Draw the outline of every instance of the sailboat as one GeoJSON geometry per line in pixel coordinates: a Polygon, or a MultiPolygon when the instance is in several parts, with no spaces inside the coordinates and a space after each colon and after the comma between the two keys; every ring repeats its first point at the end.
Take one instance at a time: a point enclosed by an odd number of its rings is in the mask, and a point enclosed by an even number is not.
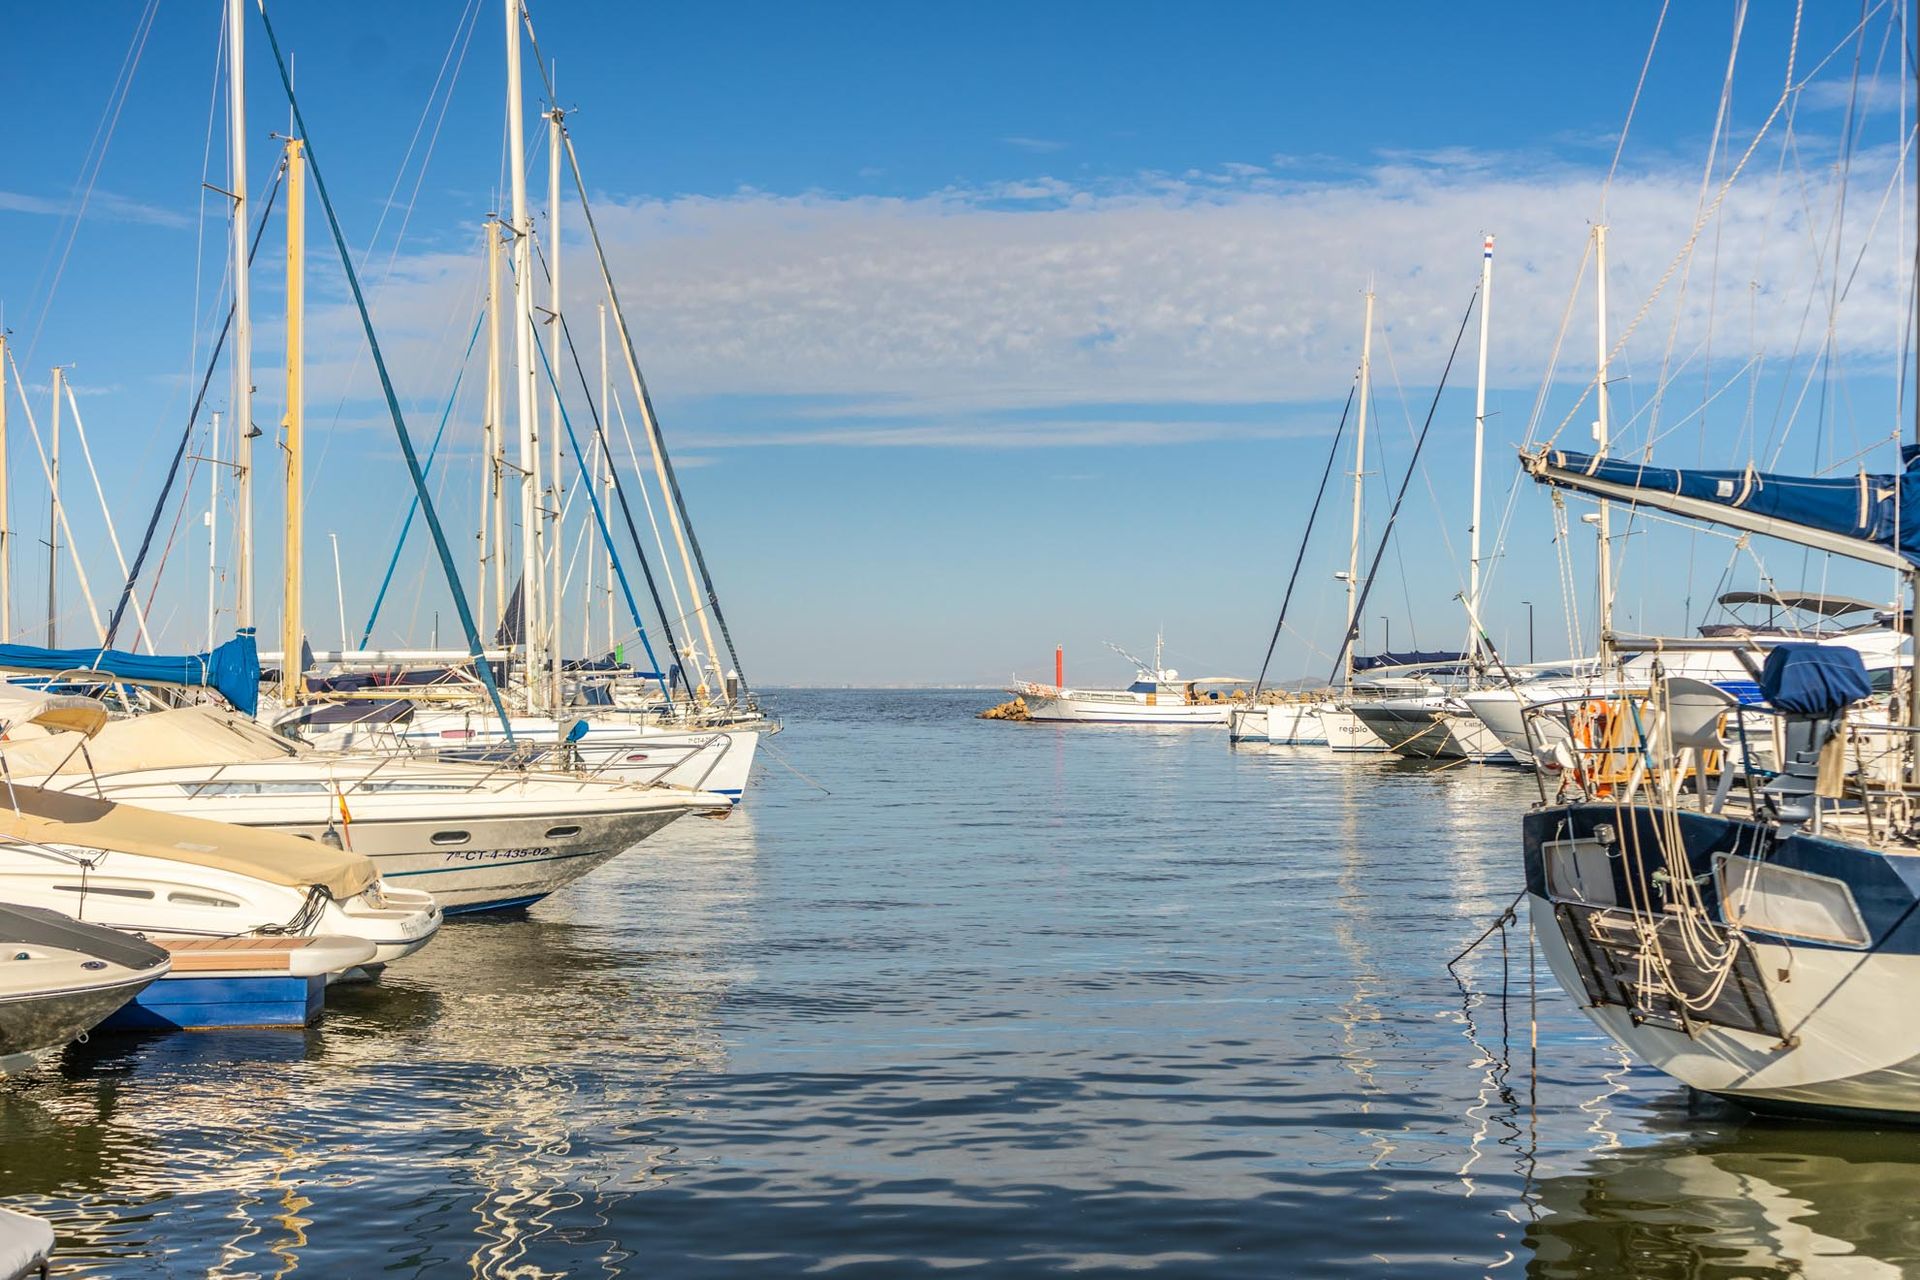
{"type": "MultiPolygon", "coordinates": [[[[1920,940],[1920,873],[1912,853],[1911,794],[1920,774],[1920,711],[1911,646],[1886,684],[1876,681],[1856,646],[1788,639],[1761,649],[1750,635],[1723,632],[1695,638],[1690,650],[1721,653],[1749,666],[1753,697],[1657,664],[1642,688],[1621,684],[1548,711],[1560,783],[1521,823],[1527,899],[1550,968],[1591,1019],[1623,1047],[1688,1086],[1762,1111],[1920,1121],[1920,1027],[1911,1016],[1911,975],[1920,940]]],[[[1520,456],[1525,473],[1539,484],[1599,500],[1601,530],[1615,501],[1895,571],[1909,600],[1920,587],[1920,447],[1903,447],[1898,473],[1810,476],[1741,469],[1676,469],[1606,456],[1604,309],[1597,444],[1591,455],[1543,445],[1520,456]]],[[[1626,647],[1611,629],[1611,559],[1603,539],[1600,560],[1602,673],[1626,647]]]]}
{"type": "MultiPolygon", "coordinates": [[[[1350,711],[1393,754],[1416,759],[1488,761],[1513,759],[1497,736],[1480,721],[1462,695],[1466,690],[1435,685],[1411,695],[1352,702],[1350,711]]],[[[1478,622],[1482,577],[1481,532],[1488,351],[1495,237],[1484,237],[1479,305],[1479,337],[1470,518],[1470,580],[1464,603],[1469,622],[1470,645],[1464,657],[1469,678],[1488,661],[1478,622]]]]}
{"type": "MultiPolygon", "coordinates": [[[[1549,965],[1591,1018],[1621,1045],[1684,1083],[1762,1110],[1920,1119],[1920,1026],[1910,1016],[1912,963],[1920,948],[1920,881],[1902,820],[1916,768],[1914,699],[1904,698],[1906,726],[1893,725],[1857,651],[1841,646],[1786,643],[1772,648],[1756,682],[1772,720],[1779,772],[1770,778],[1725,767],[1713,782],[1713,761],[1730,755],[1723,727],[1736,699],[1701,682],[1661,675],[1648,696],[1611,712],[1562,790],[1522,820],[1528,897],[1549,965]],[[1651,710],[1652,722],[1625,727],[1651,710]]],[[[1920,576],[1920,450],[1899,474],[1823,477],[1779,475],[1750,470],[1676,470],[1544,448],[1523,458],[1528,474],[1543,484],[1761,534],[1900,571],[1911,590],[1920,576]]]]}
{"type": "MultiPolygon", "coordinates": [[[[760,733],[778,731],[738,672],[738,658],[651,403],[609,265],[601,252],[564,111],[548,109],[548,225],[540,260],[527,192],[521,46],[533,28],[520,0],[505,0],[506,88],[511,211],[505,230],[513,261],[511,289],[499,288],[500,228],[488,222],[488,389],[484,431],[488,473],[482,507],[481,602],[491,586],[499,640],[519,659],[505,714],[492,714],[481,682],[451,668],[427,695],[403,680],[378,654],[344,651],[314,657],[345,671],[386,668],[380,701],[419,698],[403,715],[313,714],[316,691],[290,684],[272,718],[325,751],[430,753],[441,759],[503,759],[624,781],[660,780],[739,801],[747,790],[760,733]],[[699,633],[683,642],[649,565],[645,574],[672,663],[665,669],[656,658],[613,533],[617,514],[643,562],[646,555],[609,434],[609,417],[626,415],[609,374],[607,318],[611,318],[659,494],[659,511],[635,477],[682,627],[699,633]],[[572,499],[590,510],[589,557],[604,552],[608,641],[612,644],[615,581],[653,671],[617,661],[563,659],[563,524],[572,499]],[[604,287],[600,392],[583,440],[556,372],[570,363],[578,369],[561,288],[562,176],[570,170],[604,287]],[[518,484],[518,581],[509,590],[507,565],[514,554],[506,495],[518,484]],[[546,348],[536,333],[534,290],[539,267],[547,272],[546,348]],[[570,493],[563,474],[563,440],[581,480],[570,493]],[[508,310],[512,355],[504,359],[498,339],[508,310]],[[508,436],[517,436],[517,460],[507,462],[508,436]],[[680,607],[683,587],[694,607],[680,607]],[[500,394],[503,370],[512,390],[500,394]]],[[[368,708],[366,690],[321,688],[316,700],[368,708]]],[[[291,635],[279,659],[285,668],[296,651],[291,635]]],[[[427,654],[427,662],[468,655],[427,654]]]]}

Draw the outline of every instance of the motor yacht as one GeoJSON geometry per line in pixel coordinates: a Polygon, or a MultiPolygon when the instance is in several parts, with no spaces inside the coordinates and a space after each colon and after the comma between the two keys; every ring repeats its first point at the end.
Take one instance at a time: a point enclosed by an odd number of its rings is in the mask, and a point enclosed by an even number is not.
{"type": "Polygon", "coordinates": [[[97,1026],[170,970],[169,952],[144,940],[102,926],[78,922],[57,911],[30,906],[0,906],[0,1075],[30,1067],[41,1053],[58,1048],[97,1026]]]}
{"type": "Polygon", "coordinates": [[[713,793],[606,781],[513,766],[440,763],[414,759],[321,753],[275,734],[249,717],[199,704],[108,721],[90,739],[70,732],[18,733],[0,743],[0,757],[10,776],[55,790],[103,798],[172,815],[189,815],[327,845],[369,859],[379,879],[427,893],[448,913],[514,908],[536,902],[686,815],[728,812],[730,801],[713,793]]]}

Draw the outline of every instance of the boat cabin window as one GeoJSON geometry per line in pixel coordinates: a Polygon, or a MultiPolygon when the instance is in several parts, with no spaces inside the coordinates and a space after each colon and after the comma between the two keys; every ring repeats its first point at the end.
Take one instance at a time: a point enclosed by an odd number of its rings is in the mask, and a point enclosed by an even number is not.
{"type": "Polygon", "coordinates": [[[1873,669],[1868,671],[1870,687],[1876,694],[1890,694],[1894,690],[1895,668],[1890,666],[1885,668],[1873,669]]]}
{"type": "Polygon", "coordinates": [[[1848,885],[1840,880],[1740,856],[1723,854],[1715,856],[1715,870],[1723,918],[1728,924],[1779,935],[1855,947],[1864,947],[1871,940],[1848,885]]]}
{"type": "Polygon", "coordinates": [[[1137,680],[1128,687],[1128,692],[1137,693],[1154,693],[1160,691],[1157,682],[1144,680],[1137,680]]]}
{"type": "Polygon", "coordinates": [[[192,892],[173,891],[168,894],[168,900],[171,904],[231,909],[240,907],[240,903],[233,900],[192,892]]]}
{"type": "Polygon", "coordinates": [[[80,894],[89,894],[147,900],[154,899],[153,890],[125,887],[104,886],[97,884],[57,884],[52,887],[58,890],[80,894]]]}

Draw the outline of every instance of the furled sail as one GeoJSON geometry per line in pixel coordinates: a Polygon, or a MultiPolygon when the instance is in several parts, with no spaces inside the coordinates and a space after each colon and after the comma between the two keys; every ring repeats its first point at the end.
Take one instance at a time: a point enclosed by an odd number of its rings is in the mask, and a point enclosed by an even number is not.
{"type": "Polygon", "coordinates": [[[0,645],[0,669],[69,674],[96,672],[130,682],[205,687],[215,690],[240,712],[252,716],[258,709],[261,672],[253,629],[242,629],[235,639],[204,653],[180,656],[138,654],[106,648],[52,649],[21,645],[0,645]]]}
{"type": "Polygon", "coordinates": [[[1766,535],[1884,566],[1908,570],[1920,567],[1920,449],[1902,448],[1903,471],[1900,475],[1859,473],[1849,476],[1813,477],[1744,470],[1671,469],[1549,448],[1520,455],[1523,468],[1540,483],[1766,535]]]}

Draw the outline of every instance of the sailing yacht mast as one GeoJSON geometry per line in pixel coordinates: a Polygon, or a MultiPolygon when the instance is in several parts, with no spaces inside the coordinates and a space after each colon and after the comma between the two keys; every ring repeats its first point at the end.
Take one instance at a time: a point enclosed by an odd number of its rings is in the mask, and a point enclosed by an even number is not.
{"type": "Polygon", "coordinates": [[[500,381],[502,360],[500,336],[501,309],[500,274],[501,229],[496,215],[490,215],[486,223],[488,287],[488,381],[486,395],[485,451],[485,494],[492,511],[490,543],[483,538],[483,576],[486,563],[491,561],[496,625],[503,620],[507,603],[505,553],[508,540],[506,521],[503,404],[500,381]]]}
{"type": "Polygon", "coordinates": [[[1365,295],[1365,328],[1360,369],[1359,404],[1355,442],[1352,501],[1352,520],[1349,565],[1345,576],[1347,603],[1347,642],[1344,647],[1345,655],[1344,693],[1351,694],[1355,667],[1355,650],[1357,646],[1358,573],[1361,538],[1366,435],[1370,395],[1370,362],[1372,327],[1375,296],[1370,288],[1365,295]]]}
{"type": "MultiPolygon", "coordinates": [[[[1595,449],[1597,456],[1607,456],[1610,438],[1609,415],[1606,244],[1607,225],[1598,224],[1593,228],[1596,268],[1596,344],[1597,355],[1595,449]]],[[[1599,634],[1597,640],[1597,653],[1603,669],[1610,663],[1613,652],[1613,608],[1614,600],[1610,534],[1610,504],[1603,499],[1598,503],[1596,526],[1598,543],[1597,578],[1599,597],[1599,634]]]]}
{"type": "Polygon", "coordinates": [[[290,705],[301,701],[304,692],[302,676],[303,631],[302,622],[304,363],[304,150],[300,138],[285,139],[287,198],[286,223],[286,310],[285,523],[282,659],[282,698],[290,705]]]}
{"type": "MultiPolygon", "coordinates": [[[[548,364],[553,383],[548,425],[549,457],[548,528],[551,586],[547,596],[551,603],[548,634],[549,660],[552,672],[552,707],[556,717],[560,714],[564,688],[562,634],[564,610],[564,475],[561,465],[562,410],[558,374],[561,364],[561,172],[563,115],[556,103],[551,103],[548,118],[549,167],[548,256],[549,269],[548,364]]],[[[558,77],[556,68],[548,84],[558,77]]]]}
{"type": "Polygon", "coordinates": [[[7,386],[6,371],[8,359],[6,332],[0,328],[0,643],[10,642],[12,637],[10,598],[10,569],[11,537],[8,508],[7,433],[7,386]]]}
{"type": "Polygon", "coordinates": [[[544,688],[543,672],[535,656],[542,566],[540,515],[538,509],[538,450],[536,441],[534,363],[531,305],[532,280],[531,225],[527,207],[520,37],[520,0],[505,0],[509,141],[508,162],[511,178],[511,223],[514,234],[515,366],[519,439],[521,546],[521,616],[529,702],[539,706],[544,688]]]}
{"type": "Polygon", "coordinates": [[[244,62],[244,0],[227,0],[226,13],[229,54],[229,196],[232,202],[230,233],[234,298],[232,417],[237,435],[235,462],[238,542],[236,624],[242,628],[253,626],[253,594],[252,441],[255,434],[251,411],[251,329],[248,272],[246,130],[244,62]]]}
{"type": "MultiPolygon", "coordinates": [[[[605,302],[598,304],[600,351],[600,404],[603,421],[610,411],[610,387],[605,302]]],[[[611,550],[607,555],[605,599],[607,650],[611,655],[616,646],[614,576],[611,550]]],[[[595,453],[595,474],[600,480],[603,510],[611,510],[613,501],[612,462],[610,454],[603,444],[595,453]]]]}
{"type": "Polygon", "coordinates": [[[1479,655],[1481,645],[1480,634],[1481,535],[1484,444],[1489,327],[1494,237],[1490,234],[1484,238],[1482,276],[1480,296],[1480,324],[1475,415],[1471,521],[1470,528],[1470,581],[1468,594],[1470,622],[1470,655],[1479,655]]]}
{"type": "Polygon", "coordinates": [[[60,502],[60,467],[59,448],[61,432],[61,406],[64,372],[60,366],[54,366],[51,375],[53,398],[50,432],[49,464],[50,504],[48,546],[46,645],[49,649],[57,647],[58,598],[57,593],[59,534],[62,518],[60,502]]]}

